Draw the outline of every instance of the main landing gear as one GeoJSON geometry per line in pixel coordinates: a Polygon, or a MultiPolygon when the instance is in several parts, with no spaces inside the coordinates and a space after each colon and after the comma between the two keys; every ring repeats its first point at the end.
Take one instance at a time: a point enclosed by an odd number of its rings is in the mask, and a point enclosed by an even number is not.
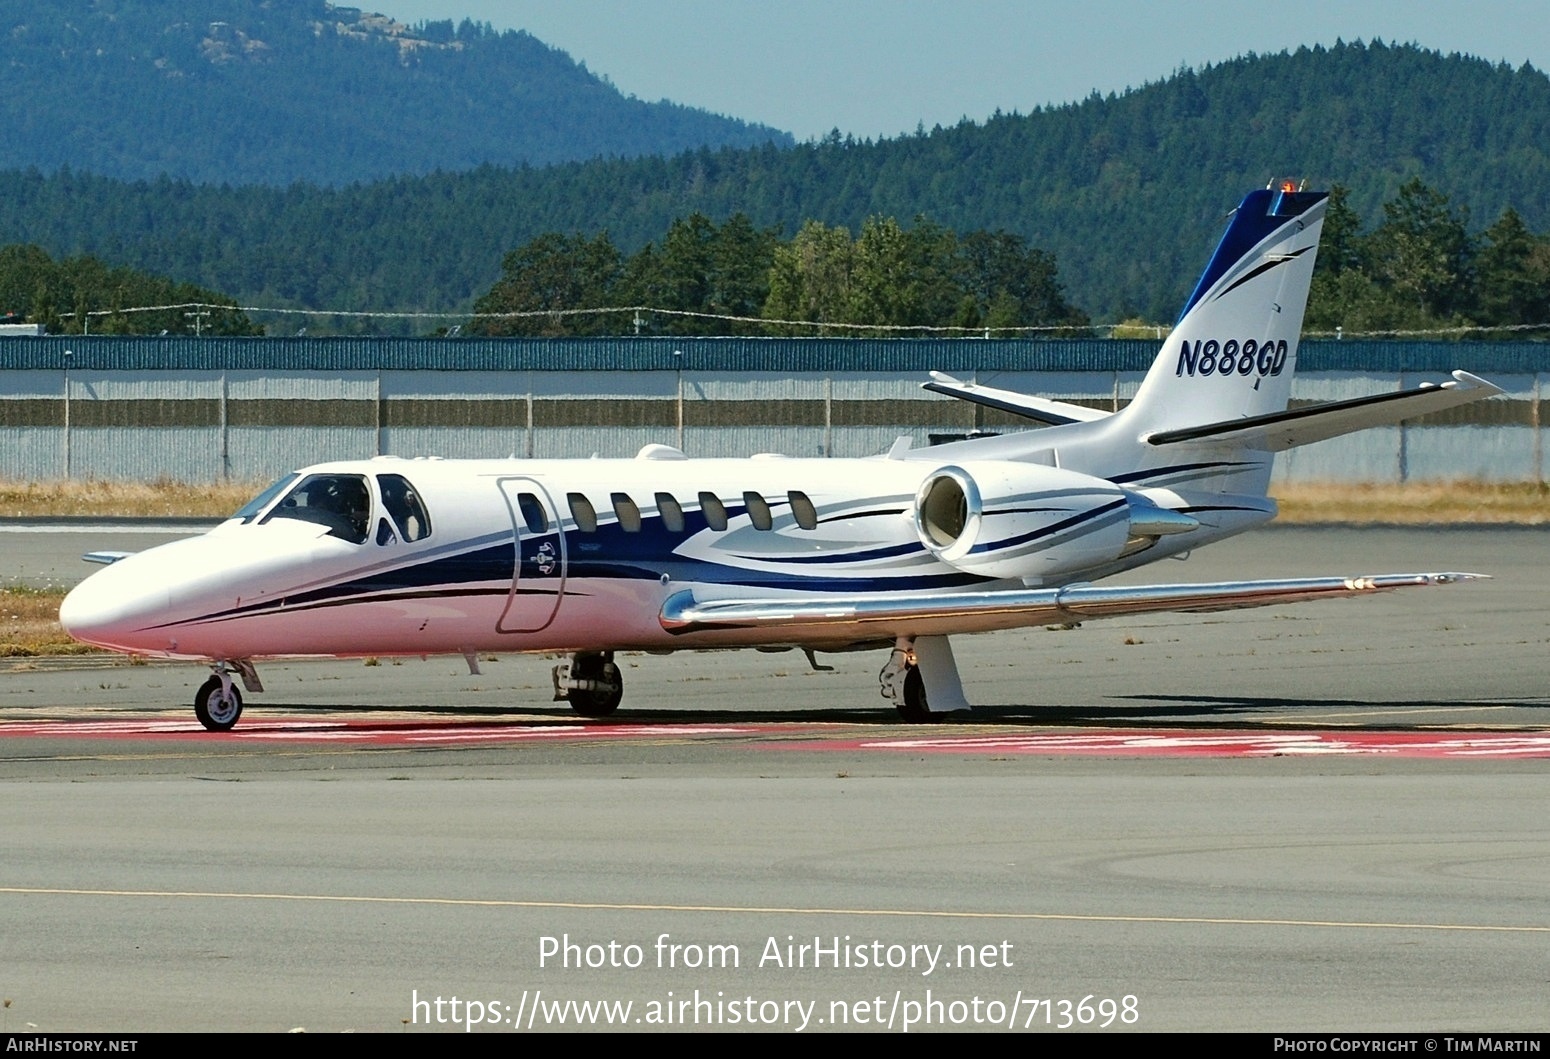
{"type": "Polygon", "coordinates": [[[601,717],[610,715],[617,709],[622,698],[622,676],[611,652],[577,652],[569,663],[555,666],[553,670],[554,701],[567,701],[577,713],[586,717],[601,717]]]}
{"type": "Polygon", "coordinates": [[[947,713],[971,709],[964,696],[949,639],[944,636],[900,637],[879,676],[881,696],[892,701],[901,718],[908,723],[929,723],[940,719],[947,713]]]}
{"type": "Polygon", "coordinates": [[[249,691],[261,692],[263,687],[252,664],[246,661],[227,662],[219,661],[211,665],[213,675],[199,688],[194,701],[195,716],[207,730],[219,732],[229,731],[234,727],[241,715],[243,707],[242,695],[231,679],[234,672],[241,676],[243,684],[249,691]]]}

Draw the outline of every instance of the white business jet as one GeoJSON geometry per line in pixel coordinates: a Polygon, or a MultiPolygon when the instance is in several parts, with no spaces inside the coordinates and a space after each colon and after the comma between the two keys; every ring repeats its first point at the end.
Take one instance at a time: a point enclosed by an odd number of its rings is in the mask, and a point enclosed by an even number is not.
{"type": "Polygon", "coordinates": [[[909,722],[967,708],[949,636],[1159,611],[1217,611],[1449,583],[1471,574],[1405,574],[1143,587],[1098,587],[1090,582],[1219,540],[1271,520],[1277,507],[1267,494],[1274,452],[1492,396],[1501,390],[1461,371],[1441,385],[1290,410],[1287,402],[1327,196],[1286,184],[1247,195],[1130,405],[1112,414],[934,375],[925,389],[1020,414],[1032,429],[914,450],[904,438],[887,454],[865,459],[692,459],[662,444],[623,460],[369,460],[319,464],[286,476],[210,533],[110,561],[65,598],[59,618],[77,640],[137,656],[205,660],[215,674],[198,691],[194,711],[209,730],[230,730],[242,712],[241,690],[262,691],[254,662],[282,656],[463,655],[476,673],[479,652],[553,652],[572,656],[555,670],[555,695],[589,718],[613,713],[622,695],[616,651],[756,647],[833,652],[873,647],[892,653],[880,676],[883,694],[909,722]]]}

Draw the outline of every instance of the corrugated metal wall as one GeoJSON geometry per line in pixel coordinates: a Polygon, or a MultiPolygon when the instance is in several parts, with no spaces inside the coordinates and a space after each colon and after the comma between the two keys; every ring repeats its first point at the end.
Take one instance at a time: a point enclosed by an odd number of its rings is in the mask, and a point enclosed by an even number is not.
{"type": "MultiPolygon", "coordinates": [[[[922,391],[919,385],[932,367],[996,386],[1113,410],[1131,398],[1156,350],[1152,341],[709,339],[514,340],[0,338],[0,476],[16,479],[263,479],[323,459],[395,455],[575,457],[630,455],[651,441],[680,445],[694,456],[741,456],[763,451],[805,456],[859,456],[884,451],[902,434],[924,446],[930,434],[1021,429],[1024,420],[922,391]]],[[[1508,389],[1508,395],[1393,428],[1369,431],[1283,454],[1277,471],[1283,480],[1395,481],[1470,478],[1499,481],[1546,480],[1542,395],[1550,364],[1539,344],[1307,342],[1300,353],[1293,403],[1338,400],[1446,379],[1449,368],[1465,367],[1508,389]]]]}

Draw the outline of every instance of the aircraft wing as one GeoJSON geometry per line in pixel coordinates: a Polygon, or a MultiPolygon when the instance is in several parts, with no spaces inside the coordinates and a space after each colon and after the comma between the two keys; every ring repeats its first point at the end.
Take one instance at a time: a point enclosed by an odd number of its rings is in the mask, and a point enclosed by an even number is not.
{"type": "Polygon", "coordinates": [[[1060,425],[1106,418],[1111,413],[1078,405],[965,382],[939,371],[931,371],[932,382],[921,384],[923,389],[1004,411],[1047,425],[1060,425]]]}
{"type": "Polygon", "coordinates": [[[1499,395],[1504,390],[1465,371],[1454,371],[1452,383],[1426,384],[1411,390],[1309,406],[1298,409],[1155,433],[1145,439],[1154,446],[1182,443],[1224,443],[1272,452],[1277,452],[1375,426],[1392,424],[1412,417],[1499,395]]]}
{"type": "Polygon", "coordinates": [[[898,594],[859,598],[696,599],[693,590],[677,593],[666,601],[659,616],[662,627],[673,634],[736,628],[806,632],[819,639],[827,629],[841,638],[852,633],[873,637],[976,632],[1160,612],[1211,612],[1361,595],[1403,588],[1453,584],[1487,577],[1470,573],[1420,573],[1170,585],[1100,587],[1085,583],[1056,588],[934,595],[898,594]]]}

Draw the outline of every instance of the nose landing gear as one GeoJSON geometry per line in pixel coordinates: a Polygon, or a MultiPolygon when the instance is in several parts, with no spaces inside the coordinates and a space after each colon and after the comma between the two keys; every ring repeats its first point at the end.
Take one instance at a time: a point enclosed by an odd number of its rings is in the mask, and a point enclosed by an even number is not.
{"type": "Polygon", "coordinates": [[[207,680],[197,692],[194,702],[195,716],[207,730],[219,732],[229,731],[241,716],[243,705],[241,693],[231,681],[230,673],[223,668],[218,673],[207,680]]]}
{"type": "Polygon", "coordinates": [[[219,732],[229,731],[234,727],[241,715],[243,707],[242,695],[231,679],[234,672],[241,676],[243,684],[249,691],[260,692],[264,689],[251,662],[243,661],[228,662],[223,660],[211,663],[212,675],[199,689],[194,700],[195,716],[207,730],[219,732]]]}

